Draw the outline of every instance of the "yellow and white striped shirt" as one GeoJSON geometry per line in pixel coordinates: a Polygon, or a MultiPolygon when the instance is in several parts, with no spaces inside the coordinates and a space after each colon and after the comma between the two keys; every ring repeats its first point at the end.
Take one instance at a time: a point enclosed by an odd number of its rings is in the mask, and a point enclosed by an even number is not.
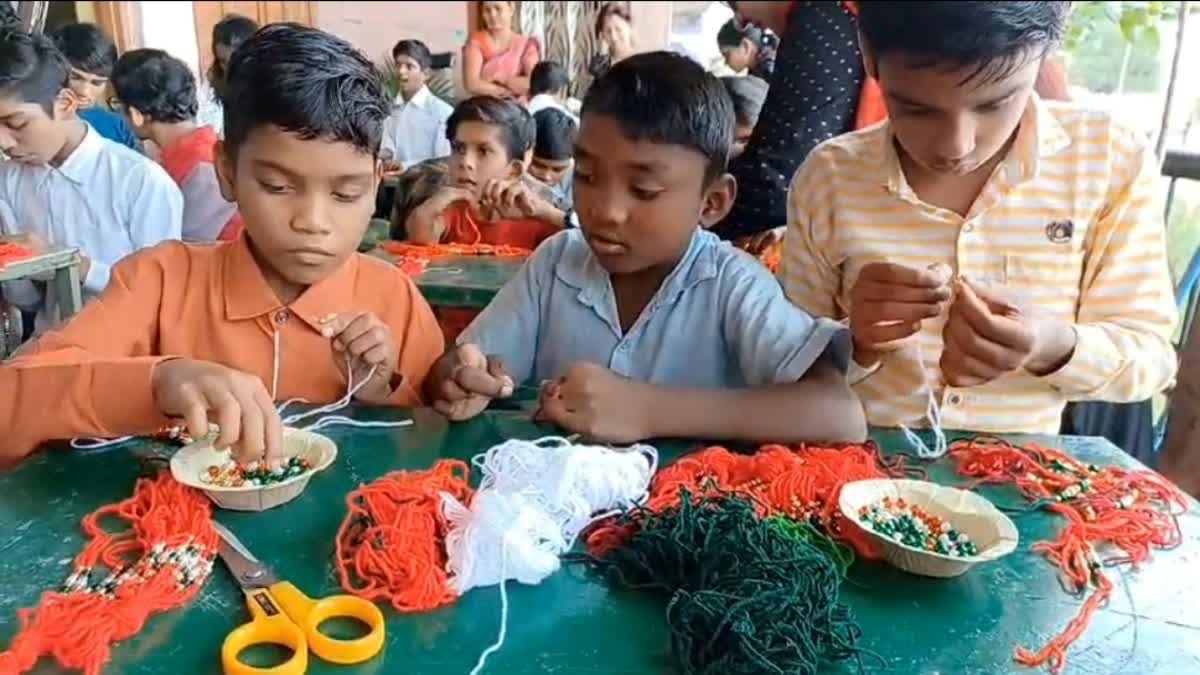
{"type": "Polygon", "coordinates": [[[794,178],[789,195],[789,224],[779,275],[789,299],[813,315],[845,320],[850,308],[850,292],[863,265],[884,260],[918,268],[941,262],[975,281],[999,287],[1016,303],[1042,308],[1074,324],[1078,335],[1076,351],[1064,368],[1044,378],[1020,371],[975,388],[947,388],[938,369],[945,316],[930,321],[898,351],[884,355],[880,368],[854,384],[871,424],[883,426],[923,426],[928,394],[920,363],[941,406],[943,427],[998,433],[1057,433],[1065,402],[1078,400],[1143,401],[1170,385],[1176,372],[1176,356],[1170,341],[1177,314],[1166,257],[1164,228],[1155,188],[1159,166],[1142,138],[1115,123],[1108,114],[1032,98],[1014,144],[965,217],[922,202],[907,183],[897,157],[889,123],[827,141],[814,150],[794,178]]]}

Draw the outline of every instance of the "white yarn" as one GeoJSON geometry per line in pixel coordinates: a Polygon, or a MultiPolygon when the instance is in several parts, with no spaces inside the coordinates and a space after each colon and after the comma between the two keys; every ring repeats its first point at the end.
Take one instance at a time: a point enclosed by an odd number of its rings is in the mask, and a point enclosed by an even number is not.
{"type": "Polygon", "coordinates": [[[932,448],[908,427],[902,424],[899,427],[909,444],[915,449],[917,456],[923,459],[936,459],[945,455],[948,449],[947,439],[942,424],[940,405],[931,383],[928,371],[925,366],[923,351],[917,341],[917,361],[922,377],[922,386],[928,397],[925,419],[934,438],[934,444],[932,448]]]}
{"type": "Polygon", "coordinates": [[[509,440],[472,459],[483,477],[468,509],[447,493],[441,495],[443,510],[449,524],[446,539],[448,582],[459,595],[475,587],[500,584],[502,612],[499,640],[482,654],[472,674],[481,673],[487,657],[503,646],[507,624],[506,580],[512,579],[525,584],[537,584],[560,568],[560,556],[572,548],[581,531],[590,524],[644,498],[657,464],[657,450],[642,444],[624,450],[600,446],[577,445],[556,436],[533,441],[509,440]]]}

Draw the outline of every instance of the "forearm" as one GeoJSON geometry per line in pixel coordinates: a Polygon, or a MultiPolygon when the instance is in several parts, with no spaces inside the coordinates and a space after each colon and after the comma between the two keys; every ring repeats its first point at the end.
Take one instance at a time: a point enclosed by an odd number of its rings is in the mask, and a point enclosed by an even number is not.
{"type": "Polygon", "coordinates": [[[406,229],[409,241],[416,243],[427,244],[438,243],[441,239],[444,228],[440,214],[442,209],[437,208],[441,204],[431,200],[413,210],[406,221],[406,229]]]}
{"type": "Polygon", "coordinates": [[[508,80],[505,88],[517,96],[524,96],[528,94],[530,86],[530,77],[527,75],[518,75],[508,80]]]}

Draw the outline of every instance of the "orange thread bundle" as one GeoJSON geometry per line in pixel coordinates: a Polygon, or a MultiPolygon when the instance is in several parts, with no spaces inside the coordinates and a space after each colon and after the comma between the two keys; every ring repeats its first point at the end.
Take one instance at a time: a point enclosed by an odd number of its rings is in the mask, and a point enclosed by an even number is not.
{"type": "Polygon", "coordinates": [[[428,471],[396,471],[350,493],[347,498],[349,511],[337,534],[335,555],[342,586],[347,592],[371,601],[386,600],[399,612],[412,612],[433,609],[453,602],[457,595],[449,586],[446,568],[445,538],[448,526],[441,509],[441,493],[445,493],[467,505],[473,492],[468,485],[469,467],[459,460],[440,460],[428,471]]]}
{"type": "Polygon", "coordinates": [[[0,654],[0,673],[7,675],[31,670],[42,655],[52,655],[63,668],[78,669],[89,675],[97,675],[109,658],[112,644],[137,634],[151,615],[179,607],[197,594],[210,573],[218,545],[208,500],[200,493],[176,482],[166,471],[153,479],[139,479],[132,497],[116,504],[104,506],[84,518],[81,526],[90,541],[74,561],[74,570],[60,591],[47,591],[35,608],[18,610],[20,629],[6,652],[0,654]],[[102,530],[98,521],[112,515],[129,523],[132,529],[114,534],[102,530]],[[92,582],[92,572],[98,567],[106,567],[111,574],[101,582],[92,582]]]}
{"type": "Polygon", "coordinates": [[[438,258],[462,256],[487,256],[503,258],[525,258],[531,254],[531,250],[511,245],[475,243],[471,244],[449,243],[421,244],[393,241],[386,241],[379,245],[387,253],[401,258],[427,261],[438,258]]]}
{"type": "Polygon", "coordinates": [[[7,264],[29,258],[34,256],[35,252],[31,249],[27,247],[12,243],[0,243],[0,268],[4,268],[7,264]]]}
{"type": "Polygon", "coordinates": [[[1085,632],[1094,613],[1110,599],[1113,587],[1095,554],[1095,546],[1108,543],[1124,552],[1124,557],[1107,560],[1105,564],[1138,564],[1149,560],[1152,548],[1170,548],[1179,544],[1182,536],[1170,509],[1187,510],[1184,494],[1153,472],[1087,465],[1059,451],[1032,444],[1019,448],[998,439],[977,439],[955,443],[949,452],[960,474],[976,479],[972,485],[1015,483],[1027,501],[1044,501],[1046,509],[1067,519],[1068,524],[1054,541],[1036,543],[1031,550],[1044,554],[1080,592],[1091,585],[1096,589],[1065,629],[1037,653],[1018,646],[1014,659],[1026,666],[1046,665],[1057,674],[1066,664],[1066,650],[1085,632]]]}
{"type": "MultiPolygon", "coordinates": [[[[817,525],[832,537],[850,544],[859,556],[875,559],[880,555],[857,526],[849,523],[840,512],[838,501],[842,485],[853,481],[888,477],[889,473],[903,473],[902,465],[887,467],[882,463],[876,445],[866,444],[835,447],[766,445],[753,455],[738,454],[721,447],[710,447],[684,457],[662,470],[654,477],[645,507],[648,512],[658,513],[679,505],[683,489],[695,500],[730,494],[746,498],[754,504],[760,518],[780,515],[817,525]]],[[[607,522],[593,529],[587,539],[589,551],[596,557],[602,557],[613,547],[622,545],[632,533],[630,527],[607,522]]]]}

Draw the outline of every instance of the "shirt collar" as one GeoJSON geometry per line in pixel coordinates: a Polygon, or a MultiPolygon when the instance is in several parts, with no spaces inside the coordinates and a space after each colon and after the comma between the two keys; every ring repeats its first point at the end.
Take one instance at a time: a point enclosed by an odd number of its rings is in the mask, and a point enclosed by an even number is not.
{"type": "MultiPolygon", "coordinates": [[[[608,274],[599,263],[579,230],[571,230],[568,235],[570,239],[563,254],[555,268],[556,276],[564,283],[578,290],[578,300],[606,317],[610,308],[615,308],[615,303],[607,301],[613,292],[608,274]]],[[[716,236],[697,227],[683,256],[672,271],[666,278],[648,305],[647,309],[672,303],[693,286],[717,276],[718,269],[716,247],[721,244],[716,236]]],[[[610,318],[615,322],[616,316],[610,318]]]]}
{"type": "MultiPolygon", "coordinates": [[[[264,277],[250,250],[248,241],[244,235],[233,242],[224,245],[222,291],[226,319],[232,321],[251,319],[270,314],[284,308],[264,277]]],[[[320,319],[327,314],[344,312],[353,306],[352,299],[359,261],[357,254],[352,254],[333,274],[308,288],[287,308],[316,331],[320,329],[320,319]]]]}
{"type": "Polygon", "coordinates": [[[395,100],[395,105],[402,108],[409,106],[420,108],[425,108],[430,99],[432,94],[427,85],[423,85],[421,89],[406,102],[402,94],[398,93],[395,100]]]}
{"type": "Polygon", "coordinates": [[[80,143],[62,163],[57,169],[59,173],[78,185],[86,184],[95,167],[104,148],[104,140],[90,125],[85,123],[85,135],[80,143]]]}

